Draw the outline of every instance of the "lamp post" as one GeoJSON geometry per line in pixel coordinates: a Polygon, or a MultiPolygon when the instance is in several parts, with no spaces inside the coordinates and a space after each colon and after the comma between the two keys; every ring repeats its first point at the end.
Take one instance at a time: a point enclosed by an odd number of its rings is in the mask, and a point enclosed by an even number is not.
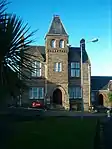
{"type": "MultiPolygon", "coordinates": [[[[83,45],[85,44],[85,40],[82,41],[84,42],[80,42],[80,48],[81,52],[80,50],[81,54],[81,61],[80,59],[81,63],[81,91],[82,105],[82,115],[84,111],[84,107],[83,94],[83,45]]],[[[86,42],[86,43],[93,42],[97,42],[98,40],[99,39],[95,38],[91,40],[86,42]]]]}

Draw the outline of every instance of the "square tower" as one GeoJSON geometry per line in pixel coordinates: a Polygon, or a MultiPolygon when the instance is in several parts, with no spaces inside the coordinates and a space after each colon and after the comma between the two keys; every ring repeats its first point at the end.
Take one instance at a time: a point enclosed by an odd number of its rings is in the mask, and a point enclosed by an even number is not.
{"type": "Polygon", "coordinates": [[[60,105],[66,109],[69,109],[69,104],[68,87],[68,52],[69,50],[67,45],[68,43],[68,34],[67,34],[61,21],[59,16],[55,15],[57,16],[54,16],[49,30],[46,36],[45,41],[46,60],[46,64],[47,82],[47,95],[51,97],[52,99],[52,103],[56,105],[60,105]]]}

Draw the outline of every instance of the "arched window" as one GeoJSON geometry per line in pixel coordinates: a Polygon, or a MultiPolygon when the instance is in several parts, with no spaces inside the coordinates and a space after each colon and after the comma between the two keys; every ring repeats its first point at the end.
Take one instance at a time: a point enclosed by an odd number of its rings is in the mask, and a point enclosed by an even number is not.
{"type": "Polygon", "coordinates": [[[64,48],[64,40],[60,40],[59,43],[59,48],[64,48]]]}
{"type": "Polygon", "coordinates": [[[55,39],[52,39],[51,42],[51,47],[54,48],[56,47],[56,43],[55,39]]]}

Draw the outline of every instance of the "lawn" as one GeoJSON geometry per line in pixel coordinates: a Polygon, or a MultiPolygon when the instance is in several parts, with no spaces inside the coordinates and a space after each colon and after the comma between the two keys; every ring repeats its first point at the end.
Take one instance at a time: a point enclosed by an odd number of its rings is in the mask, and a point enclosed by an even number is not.
{"type": "Polygon", "coordinates": [[[85,118],[82,120],[79,118],[73,118],[67,117],[63,118],[49,117],[50,118],[45,118],[37,120],[25,121],[16,121],[10,122],[11,130],[12,132],[6,144],[6,148],[11,149],[31,149],[40,148],[42,149],[46,148],[51,149],[93,149],[94,140],[96,128],[96,119],[92,118],[85,118]]]}

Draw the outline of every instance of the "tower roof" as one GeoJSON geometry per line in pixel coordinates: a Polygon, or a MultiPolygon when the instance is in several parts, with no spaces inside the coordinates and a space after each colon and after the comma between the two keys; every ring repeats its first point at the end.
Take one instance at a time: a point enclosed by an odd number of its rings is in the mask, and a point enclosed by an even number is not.
{"type": "Polygon", "coordinates": [[[48,35],[61,35],[68,36],[68,35],[63,25],[59,16],[57,15],[56,14],[53,18],[50,28],[47,34],[48,35]]]}

